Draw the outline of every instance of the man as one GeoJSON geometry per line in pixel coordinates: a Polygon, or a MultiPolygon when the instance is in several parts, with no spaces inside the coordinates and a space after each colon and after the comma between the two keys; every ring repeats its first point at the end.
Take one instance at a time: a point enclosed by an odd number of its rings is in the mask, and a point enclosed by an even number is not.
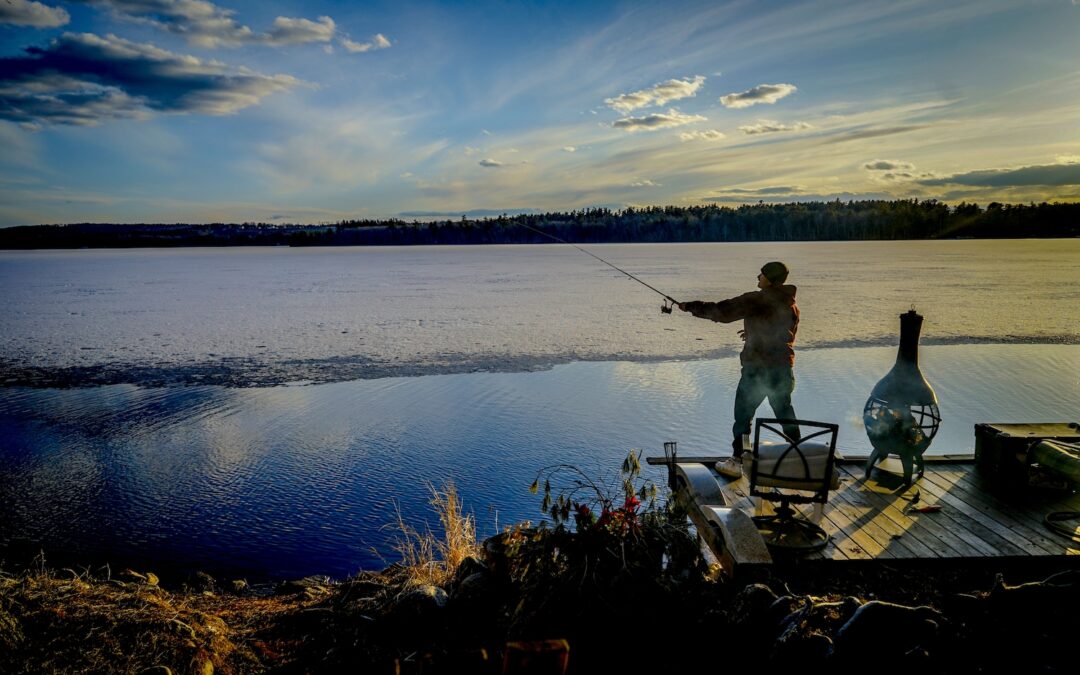
{"type": "MultiPolygon", "coordinates": [[[[759,405],[767,398],[776,418],[794,420],[795,416],[791,403],[791,395],[794,388],[794,342],[800,316],[795,300],[796,286],[785,285],[790,270],[783,262],[774,261],[764,264],[758,277],[758,291],[750,292],[719,302],[692,301],[678,304],[679,309],[698,317],[726,323],[742,320],[744,328],[740,333],[745,343],[740,356],[742,371],[735,397],[733,433],[733,458],[718,463],[716,468],[723,475],[735,478],[741,476],[741,455],[744,451],[743,437],[750,435],[752,419],[759,405]]],[[[798,425],[786,424],[783,432],[793,439],[799,439],[798,425]]]]}

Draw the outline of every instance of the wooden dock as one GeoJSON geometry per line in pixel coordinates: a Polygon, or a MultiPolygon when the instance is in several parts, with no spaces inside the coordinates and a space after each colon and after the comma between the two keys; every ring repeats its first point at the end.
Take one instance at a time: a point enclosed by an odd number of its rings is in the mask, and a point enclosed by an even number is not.
{"type": "MultiPolygon", "coordinates": [[[[863,478],[864,460],[850,458],[839,463],[840,489],[831,492],[819,524],[832,536],[826,549],[803,556],[804,561],[930,560],[1029,559],[1033,561],[1080,555],[1080,544],[1045,527],[1044,516],[1054,512],[1080,512],[1080,495],[1075,491],[1028,488],[1003,494],[990,489],[982,480],[970,458],[957,457],[928,461],[925,475],[906,487],[899,476],[876,468],[869,481],[863,478]]],[[[726,505],[753,515],[754,505],[749,497],[747,479],[730,480],[713,473],[726,505]]],[[[1064,522],[1080,536],[1080,520],[1072,519],[1064,522]]],[[[678,458],[679,465],[707,458],[678,458]]],[[[704,537],[714,550],[718,543],[704,537]]],[[[1080,563],[1080,558],[1071,558],[1069,564],[1080,563]]],[[[696,495],[684,495],[693,504],[696,495]]],[[[649,463],[664,464],[663,459],[649,463]]],[[[698,465],[710,466],[706,460],[698,465]]]]}

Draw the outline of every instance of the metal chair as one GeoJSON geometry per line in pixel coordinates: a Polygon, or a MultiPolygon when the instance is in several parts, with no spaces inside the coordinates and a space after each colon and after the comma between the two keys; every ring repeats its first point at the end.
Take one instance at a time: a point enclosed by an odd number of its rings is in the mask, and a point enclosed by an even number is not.
{"type": "Polygon", "coordinates": [[[835,467],[836,443],[839,425],[799,420],[759,419],[755,423],[754,441],[748,458],[744,458],[744,465],[748,464],[750,496],[778,504],[773,515],[759,515],[754,517],[755,524],[770,549],[784,551],[818,551],[828,544],[829,536],[820,526],[797,511],[792,504],[815,504],[814,519],[819,521],[830,490],[839,488],[839,477],[835,467]],[[794,439],[785,434],[784,427],[798,424],[802,436],[794,439]]]}

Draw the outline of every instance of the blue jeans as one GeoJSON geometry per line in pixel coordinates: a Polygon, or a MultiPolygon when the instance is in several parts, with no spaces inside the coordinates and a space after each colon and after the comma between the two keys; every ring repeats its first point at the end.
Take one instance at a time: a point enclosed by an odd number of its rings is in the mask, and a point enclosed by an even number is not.
{"type": "MultiPolygon", "coordinates": [[[[733,433],[733,454],[737,457],[743,453],[742,437],[751,433],[751,424],[758,407],[767,397],[776,419],[797,419],[791,403],[791,396],[795,383],[793,368],[789,366],[753,366],[743,365],[735,397],[733,433]]],[[[799,426],[786,423],[783,427],[784,433],[794,440],[800,438],[799,426]]]]}

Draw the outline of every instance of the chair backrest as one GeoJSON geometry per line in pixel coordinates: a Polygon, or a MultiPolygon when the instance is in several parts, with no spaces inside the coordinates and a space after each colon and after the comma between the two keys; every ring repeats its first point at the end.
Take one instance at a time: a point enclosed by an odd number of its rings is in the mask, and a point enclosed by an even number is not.
{"type": "Polygon", "coordinates": [[[760,419],[756,419],[749,471],[750,495],[772,500],[782,499],[795,503],[826,503],[828,490],[838,487],[838,475],[835,469],[835,459],[838,425],[834,424],[800,420],[760,419]],[[792,438],[783,430],[797,424],[801,434],[799,438],[792,438]],[[810,495],[781,493],[777,489],[797,490],[814,493],[810,495]]]}

